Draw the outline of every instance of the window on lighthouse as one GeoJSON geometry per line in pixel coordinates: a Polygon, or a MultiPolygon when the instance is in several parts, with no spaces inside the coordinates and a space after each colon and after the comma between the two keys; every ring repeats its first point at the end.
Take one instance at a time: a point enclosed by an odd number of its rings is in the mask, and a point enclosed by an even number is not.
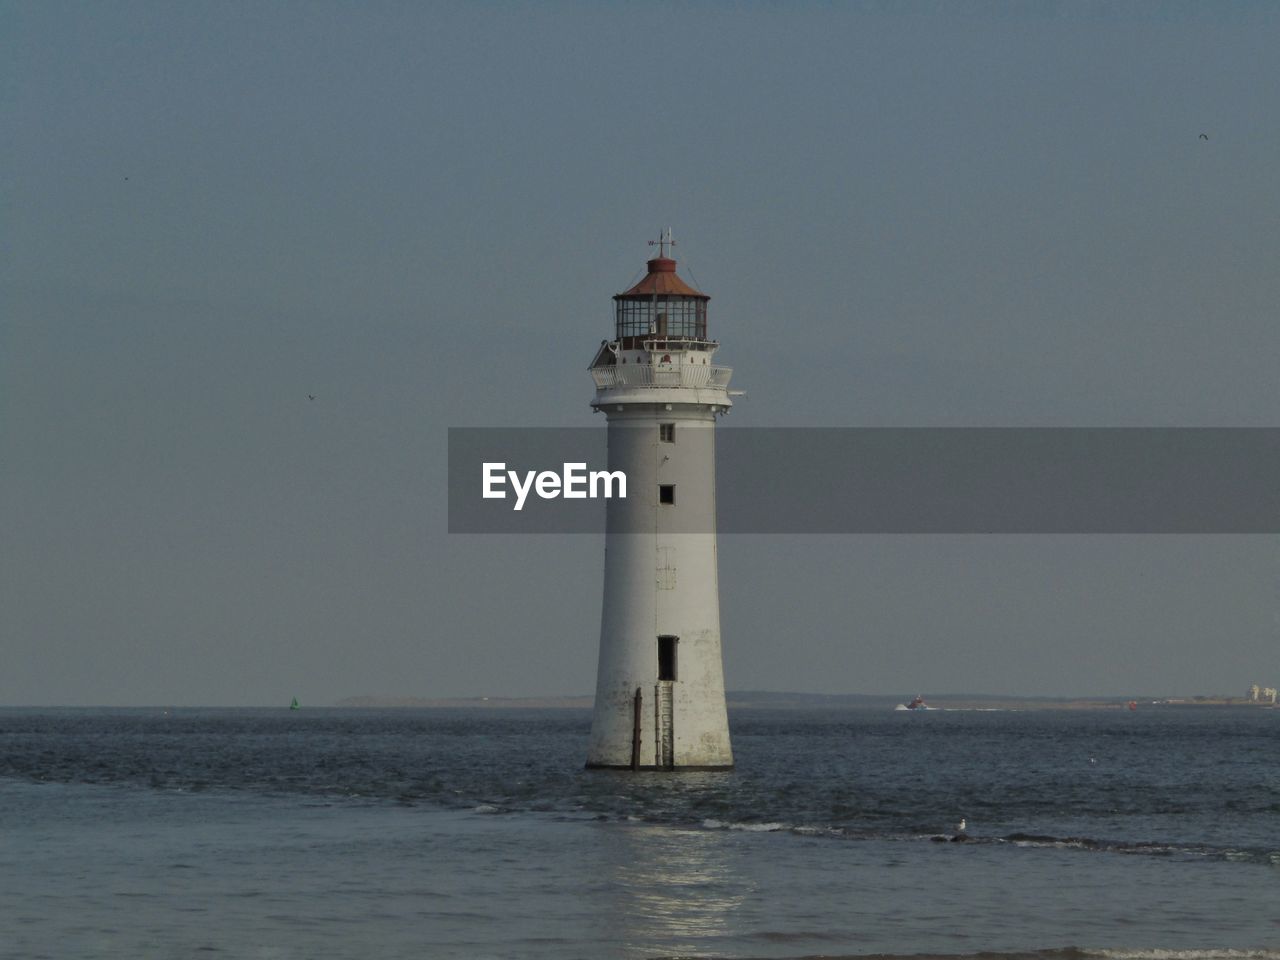
{"type": "Polygon", "coordinates": [[[660,441],[667,443],[674,443],[674,423],[660,423],[660,441]]]}
{"type": "Polygon", "coordinates": [[[675,500],[674,485],[668,484],[664,484],[659,487],[659,504],[674,505],[675,500]]]}

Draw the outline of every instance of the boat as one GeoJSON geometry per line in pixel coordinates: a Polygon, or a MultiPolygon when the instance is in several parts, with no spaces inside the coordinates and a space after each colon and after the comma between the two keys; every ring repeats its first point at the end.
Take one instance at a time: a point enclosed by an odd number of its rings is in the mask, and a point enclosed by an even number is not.
{"type": "Polygon", "coordinates": [[[937,710],[938,708],[931,707],[926,704],[922,695],[917,694],[909,703],[905,704],[900,703],[894,707],[895,711],[924,711],[937,710]]]}

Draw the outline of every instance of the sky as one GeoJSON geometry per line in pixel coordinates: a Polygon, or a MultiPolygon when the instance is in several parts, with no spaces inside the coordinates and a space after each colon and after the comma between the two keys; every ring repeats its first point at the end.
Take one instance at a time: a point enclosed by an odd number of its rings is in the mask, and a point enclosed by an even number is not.
{"type": "MultiPolygon", "coordinates": [[[[672,227],[682,277],[711,295],[709,324],[744,398],[720,426],[1280,426],[1280,69],[1280,9],[1266,3],[34,3],[0,2],[0,253],[0,705],[320,705],[350,696],[552,696],[593,690],[604,550],[601,536],[460,536],[446,533],[446,437],[449,426],[594,426],[587,364],[612,326],[612,296],[638,280],[659,229],[672,227]]],[[[1275,536],[732,536],[719,541],[724,662],[730,689],[909,694],[1128,695],[1243,694],[1251,682],[1280,686],[1280,539],[1275,536]]]]}

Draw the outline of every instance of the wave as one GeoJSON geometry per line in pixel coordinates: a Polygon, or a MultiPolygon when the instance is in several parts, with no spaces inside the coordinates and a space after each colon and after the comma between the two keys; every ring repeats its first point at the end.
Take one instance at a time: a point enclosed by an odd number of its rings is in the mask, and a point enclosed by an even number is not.
{"type": "MultiPolygon", "coordinates": [[[[821,954],[825,960],[1280,960],[1280,950],[1215,948],[1182,950],[1158,948],[1089,948],[1067,947],[1047,949],[1003,952],[987,951],[969,953],[861,954],[821,954]]],[[[767,933],[760,937],[767,940],[792,940],[792,935],[778,937],[767,933]]],[[[817,960],[811,954],[791,960],[817,960]]],[[[798,934],[794,939],[811,939],[811,934],[798,934]]],[[[684,960],[684,957],[665,957],[656,960],[684,960]]]]}
{"type": "MultiPolygon", "coordinates": [[[[777,821],[737,821],[707,818],[698,825],[705,829],[759,833],[786,832],[800,836],[841,838],[851,840],[907,841],[922,840],[938,843],[958,843],[978,845],[1006,844],[1021,847],[1088,851],[1153,856],[1196,858],[1235,862],[1280,866],[1280,851],[1258,848],[1216,847],[1208,845],[1159,842],[1132,842],[1080,837],[1065,837],[1017,832],[1004,836],[975,836],[963,834],[923,834],[907,835],[889,832],[857,832],[838,827],[807,824],[793,824],[777,821]]],[[[1134,954],[1132,960],[1207,960],[1193,955],[1173,956],[1134,954]]],[[[1260,960],[1254,953],[1245,953],[1231,960],[1260,960]]],[[[1130,954],[1117,954],[1107,960],[1128,960],[1130,954]]],[[[627,821],[644,820],[629,815],[627,821]]],[[[1279,953],[1273,960],[1280,960],[1279,953]]]]}
{"type": "MultiPolygon", "coordinates": [[[[1280,852],[1261,848],[1244,848],[1152,841],[1120,841],[1082,837],[1059,837],[1048,835],[1014,833],[1004,837],[983,838],[987,842],[1008,843],[1022,847],[1055,848],[1157,856],[1191,857],[1280,866],[1280,852]]],[[[1145,954],[1135,960],[1200,960],[1194,956],[1180,957],[1168,957],[1145,954]]],[[[1119,954],[1114,960],[1122,960],[1119,954]]]]}
{"type": "Polygon", "coordinates": [[[794,830],[792,826],[779,822],[727,822],[709,818],[702,821],[702,827],[709,829],[720,829],[751,832],[776,832],[794,830]]]}

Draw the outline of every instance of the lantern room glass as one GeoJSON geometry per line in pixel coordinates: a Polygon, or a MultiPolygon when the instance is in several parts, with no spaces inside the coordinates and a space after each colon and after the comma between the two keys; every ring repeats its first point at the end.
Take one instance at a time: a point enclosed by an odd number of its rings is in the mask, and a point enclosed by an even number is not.
{"type": "Polygon", "coordinates": [[[616,333],[617,339],[632,338],[646,338],[706,340],[706,299],[692,297],[659,295],[652,297],[617,299],[616,333]]]}

